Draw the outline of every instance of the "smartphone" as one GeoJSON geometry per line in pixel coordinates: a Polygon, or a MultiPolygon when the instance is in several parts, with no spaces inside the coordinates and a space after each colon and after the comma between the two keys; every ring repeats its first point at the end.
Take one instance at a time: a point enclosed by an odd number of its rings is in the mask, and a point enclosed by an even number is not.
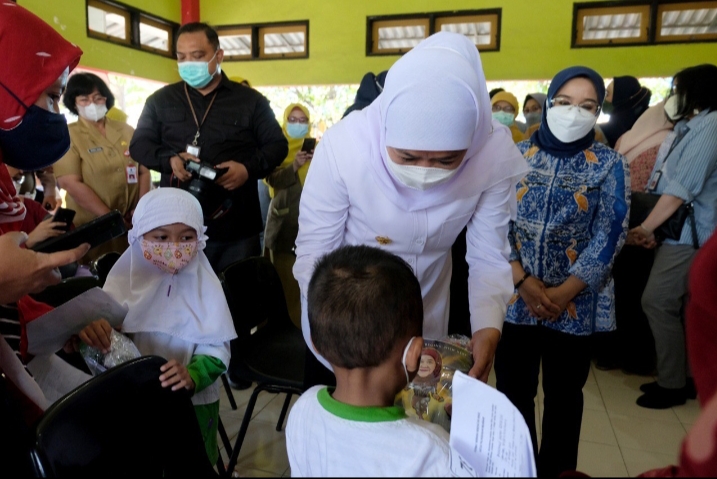
{"type": "Polygon", "coordinates": [[[314,150],[316,145],[316,139],[314,138],[305,138],[302,146],[301,151],[308,152],[310,152],[314,150]]]}
{"type": "Polygon", "coordinates": [[[76,213],[74,210],[62,208],[58,208],[52,220],[54,222],[61,222],[66,225],[63,227],[59,227],[56,229],[61,229],[66,232],[69,231],[71,225],[73,220],[76,213]]]}
{"type": "Polygon", "coordinates": [[[31,249],[37,252],[48,253],[73,249],[85,243],[89,243],[93,248],[122,235],[127,232],[122,216],[119,211],[115,210],[107,214],[97,218],[71,231],[57,237],[48,239],[36,245],[31,249]]]}

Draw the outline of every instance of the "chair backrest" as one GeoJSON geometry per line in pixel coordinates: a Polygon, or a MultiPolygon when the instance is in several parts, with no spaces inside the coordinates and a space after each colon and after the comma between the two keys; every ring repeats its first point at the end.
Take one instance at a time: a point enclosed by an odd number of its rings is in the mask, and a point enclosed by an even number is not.
{"type": "Polygon", "coordinates": [[[283,325],[292,324],[289,316],[281,281],[272,263],[264,257],[251,257],[232,264],[226,268],[222,274],[222,284],[234,322],[235,328],[239,339],[247,339],[253,328],[279,324],[283,325]]]}
{"type": "Polygon", "coordinates": [[[121,256],[121,253],[117,252],[108,252],[98,258],[91,263],[91,269],[94,275],[98,277],[101,286],[104,284],[110,271],[114,265],[121,256]]]}
{"type": "Polygon", "coordinates": [[[40,472],[48,477],[216,477],[205,451],[200,430],[189,395],[182,391],[175,392],[161,387],[159,379],[160,368],[167,360],[154,356],[147,356],[127,362],[92,379],[58,401],[48,409],[36,428],[34,459],[40,472]]]}
{"type": "Polygon", "coordinates": [[[36,300],[48,304],[53,307],[57,307],[90,289],[102,286],[96,276],[86,276],[84,277],[74,277],[66,279],[56,285],[50,286],[41,292],[31,296],[36,300]]]}

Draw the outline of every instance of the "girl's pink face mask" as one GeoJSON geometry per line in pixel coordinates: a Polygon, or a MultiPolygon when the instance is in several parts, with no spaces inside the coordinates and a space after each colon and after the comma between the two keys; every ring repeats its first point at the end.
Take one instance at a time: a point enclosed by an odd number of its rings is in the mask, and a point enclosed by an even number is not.
{"type": "Polygon", "coordinates": [[[172,242],[163,242],[149,241],[143,239],[141,242],[141,248],[145,259],[153,264],[161,270],[172,275],[176,274],[189,264],[197,254],[197,241],[185,242],[180,243],[172,242]]]}

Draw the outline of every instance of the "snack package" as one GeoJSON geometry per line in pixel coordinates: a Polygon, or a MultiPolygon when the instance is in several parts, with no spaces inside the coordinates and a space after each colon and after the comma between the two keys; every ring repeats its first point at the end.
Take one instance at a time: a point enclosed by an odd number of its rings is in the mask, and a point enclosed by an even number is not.
{"type": "Polygon", "coordinates": [[[422,352],[418,373],[410,384],[396,396],[395,406],[403,407],[409,417],[415,417],[441,425],[446,431],[450,432],[450,417],[446,411],[446,406],[452,403],[452,381],[456,370],[467,374],[473,364],[472,354],[469,348],[470,338],[458,335],[452,335],[440,340],[430,340],[424,339],[424,348],[422,352]]]}
{"type": "Polygon", "coordinates": [[[112,329],[110,351],[105,355],[99,350],[89,346],[84,343],[80,344],[80,352],[88,367],[94,376],[98,375],[106,370],[123,363],[142,356],[134,343],[129,338],[112,329]]]}

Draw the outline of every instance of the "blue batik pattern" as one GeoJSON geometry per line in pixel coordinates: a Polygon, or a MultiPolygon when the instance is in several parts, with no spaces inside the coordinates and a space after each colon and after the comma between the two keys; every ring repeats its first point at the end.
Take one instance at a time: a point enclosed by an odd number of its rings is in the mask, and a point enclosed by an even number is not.
{"type": "MultiPolygon", "coordinates": [[[[520,261],[526,271],[543,281],[547,287],[559,286],[572,274],[589,285],[568,306],[556,322],[543,321],[546,327],[574,335],[587,335],[600,331],[609,331],[615,329],[614,290],[611,272],[614,259],[624,242],[627,231],[630,189],[629,170],[622,155],[596,141],[589,149],[568,158],[555,157],[541,150],[528,140],[517,144],[532,170],[517,186],[518,214],[510,229],[511,261],[520,261]]],[[[538,324],[536,318],[530,316],[527,307],[516,291],[509,305],[506,320],[513,324],[532,325],[538,324]]]]}

